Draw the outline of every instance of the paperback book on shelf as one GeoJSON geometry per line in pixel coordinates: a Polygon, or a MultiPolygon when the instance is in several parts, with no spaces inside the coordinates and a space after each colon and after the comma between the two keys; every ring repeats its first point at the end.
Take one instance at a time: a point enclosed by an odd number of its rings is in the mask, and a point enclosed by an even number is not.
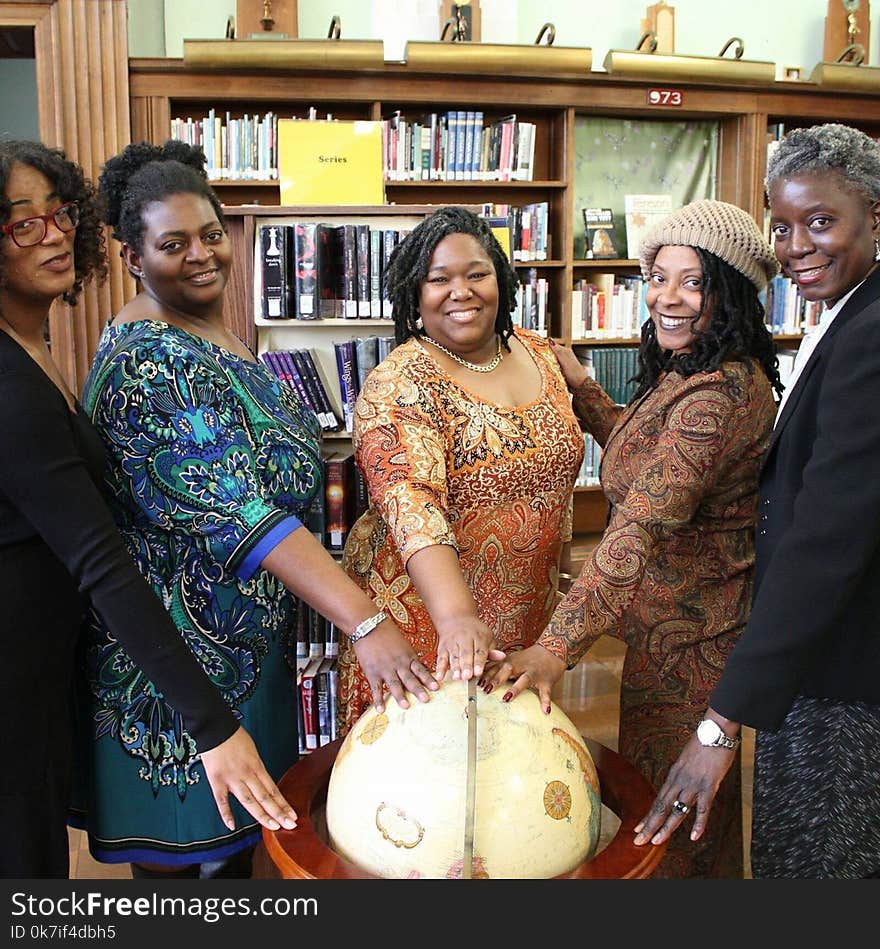
{"type": "Polygon", "coordinates": [[[612,208],[582,208],[585,230],[585,258],[590,259],[617,258],[619,254],[614,241],[614,221],[612,208]]]}
{"type": "Polygon", "coordinates": [[[639,248],[642,240],[653,227],[673,211],[671,194],[625,194],[624,199],[626,235],[628,257],[635,260],[639,255],[639,248]]]}

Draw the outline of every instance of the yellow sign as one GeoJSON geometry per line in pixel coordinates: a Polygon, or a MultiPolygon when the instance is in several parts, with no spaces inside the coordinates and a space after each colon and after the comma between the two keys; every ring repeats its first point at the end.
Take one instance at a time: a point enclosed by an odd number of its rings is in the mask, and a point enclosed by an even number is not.
{"type": "Polygon", "coordinates": [[[368,121],[279,120],[278,124],[279,150],[280,198],[282,205],[381,205],[385,203],[381,123],[368,121]]]}

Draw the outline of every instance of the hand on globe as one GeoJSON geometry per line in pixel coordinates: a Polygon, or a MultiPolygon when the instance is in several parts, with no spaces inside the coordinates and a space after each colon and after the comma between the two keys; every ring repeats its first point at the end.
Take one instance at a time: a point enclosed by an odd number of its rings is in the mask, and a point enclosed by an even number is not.
{"type": "Polygon", "coordinates": [[[482,675],[487,659],[501,661],[506,657],[504,652],[493,648],[494,642],[494,633],[485,623],[476,616],[466,616],[447,621],[435,621],[438,637],[437,660],[435,671],[436,678],[441,681],[445,678],[447,671],[451,670],[453,680],[468,680],[474,676],[478,677],[482,675]]]}
{"type": "Polygon", "coordinates": [[[538,643],[523,650],[511,652],[506,659],[498,663],[490,663],[482,679],[484,691],[488,694],[497,686],[510,680],[516,680],[504,696],[503,701],[508,702],[527,689],[532,688],[537,692],[542,710],[545,714],[549,714],[551,709],[551,690],[566,669],[565,663],[538,643]]]}
{"type": "Polygon", "coordinates": [[[405,692],[410,691],[421,703],[429,700],[427,689],[434,691],[439,688],[438,681],[420,661],[415,651],[399,629],[391,620],[385,619],[371,633],[355,643],[354,650],[371,690],[373,705],[378,712],[384,711],[384,693],[387,688],[402,709],[410,707],[405,692]]]}

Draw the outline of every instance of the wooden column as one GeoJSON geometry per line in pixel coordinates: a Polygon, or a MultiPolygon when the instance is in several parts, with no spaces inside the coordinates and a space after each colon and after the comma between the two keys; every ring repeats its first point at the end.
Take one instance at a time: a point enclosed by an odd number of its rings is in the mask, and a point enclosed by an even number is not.
{"type": "MultiPolygon", "coordinates": [[[[40,139],[48,145],[63,148],[68,157],[81,165],[87,175],[95,181],[105,160],[130,142],[128,59],[125,0],[46,0],[32,3],[0,2],[0,26],[30,26],[34,28],[40,139]]],[[[91,363],[103,322],[115,313],[134,292],[134,285],[122,267],[116,247],[110,247],[110,270],[107,282],[101,287],[87,286],[75,308],[56,303],[50,317],[50,335],[54,355],[71,389],[79,394],[91,363]]]]}

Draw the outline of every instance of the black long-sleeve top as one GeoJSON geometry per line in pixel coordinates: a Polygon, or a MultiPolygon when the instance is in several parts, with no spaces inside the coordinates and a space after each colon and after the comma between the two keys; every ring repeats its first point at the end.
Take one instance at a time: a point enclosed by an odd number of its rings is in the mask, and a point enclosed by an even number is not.
{"type": "MultiPolygon", "coordinates": [[[[72,656],[72,644],[88,607],[92,606],[133,659],[181,714],[200,751],[209,750],[232,735],[238,726],[230,709],[198,665],[162,605],[131,560],[100,492],[106,454],[100,439],[79,405],[71,412],[64,397],[26,352],[6,332],[0,332],[0,609],[9,602],[8,627],[0,637],[0,662],[6,666],[0,677],[16,696],[16,705],[38,703],[55,689],[67,692],[73,670],[57,656],[72,656]],[[35,677],[33,682],[21,681],[22,675],[35,677]]],[[[27,716],[28,709],[17,708],[16,717],[27,716]]]]}

